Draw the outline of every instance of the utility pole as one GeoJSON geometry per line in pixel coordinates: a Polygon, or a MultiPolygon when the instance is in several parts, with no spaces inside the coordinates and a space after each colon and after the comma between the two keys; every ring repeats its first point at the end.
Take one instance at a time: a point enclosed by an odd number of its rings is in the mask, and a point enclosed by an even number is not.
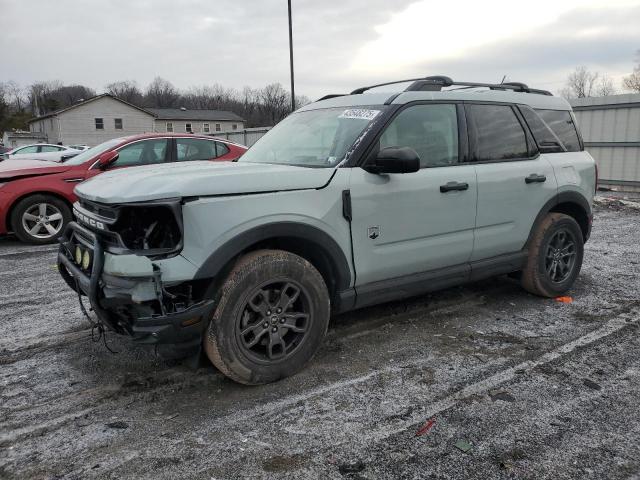
{"type": "Polygon", "coordinates": [[[291,90],[291,108],[292,112],[295,111],[295,99],[294,76],[293,50],[292,35],[292,19],[291,4],[291,0],[288,0],[288,15],[289,37],[289,42],[290,64],[291,90]]]}

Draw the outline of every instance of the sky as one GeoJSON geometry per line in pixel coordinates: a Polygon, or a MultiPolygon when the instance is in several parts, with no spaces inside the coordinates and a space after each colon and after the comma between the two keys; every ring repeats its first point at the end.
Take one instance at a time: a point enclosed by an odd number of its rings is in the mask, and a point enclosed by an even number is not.
{"type": "MultiPolygon", "coordinates": [[[[612,78],[619,89],[621,78],[632,71],[640,45],[640,0],[537,0],[530,3],[499,0],[448,1],[418,0],[292,0],[296,92],[312,99],[331,93],[340,93],[377,82],[432,75],[447,75],[460,81],[499,82],[502,78],[557,92],[564,87],[568,73],[581,64],[612,78]]],[[[142,87],[159,75],[181,89],[215,83],[238,90],[247,85],[256,88],[278,81],[289,89],[287,0],[0,0],[0,82],[12,80],[24,86],[36,81],[59,80],[66,84],[85,84],[101,92],[106,84],[119,80],[134,80],[142,87]]]]}

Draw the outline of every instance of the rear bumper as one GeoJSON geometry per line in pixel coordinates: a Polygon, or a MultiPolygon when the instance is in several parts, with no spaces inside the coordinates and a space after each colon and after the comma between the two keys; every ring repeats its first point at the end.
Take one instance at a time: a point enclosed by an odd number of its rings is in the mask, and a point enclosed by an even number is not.
{"type": "MultiPolygon", "coordinates": [[[[114,277],[103,273],[105,254],[99,238],[90,231],[75,222],[71,222],[66,228],[60,239],[61,244],[57,258],[58,269],[65,282],[76,292],[87,297],[93,310],[100,320],[112,331],[130,336],[135,343],[157,345],[173,345],[182,350],[199,347],[214,306],[213,300],[204,300],[174,311],[167,311],[163,302],[161,272],[157,272],[153,277],[131,278],[114,277]],[[73,253],[78,243],[92,252],[90,271],[83,270],[73,259],[73,253]],[[142,284],[154,284],[155,299],[148,301],[134,301],[136,288],[142,284]],[[157,310],[161,310],[162,314],[136,315],[141,308],[154,302],[157,310]]],[[[150,307],[142,310],[151,311],[150,307]]]]}

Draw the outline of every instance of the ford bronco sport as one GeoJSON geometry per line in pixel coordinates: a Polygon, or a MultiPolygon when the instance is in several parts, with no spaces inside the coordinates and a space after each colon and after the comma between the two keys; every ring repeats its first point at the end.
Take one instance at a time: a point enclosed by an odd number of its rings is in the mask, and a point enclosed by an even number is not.
{"type": "Polygon", "coordinates": [[[529,293],[551,297],[566,293],[579,274],[592,219],[591,207],[597,176],[593,158],[585,151],[569,105],[562,99],[521,84],[484,84],[453,81],[446,76],[403,81],[410,85],[400,93],[380,93],[380,86],[359,88],[348,95],[331,95],[298,110],[272,129],[235,163],[173,163],[104,174],[76,187],[75,222],[70,223],[62,236],[58,262],[61,276],[79,295],[86,295],[101,324],[140,343],[157,345],[181,354],[200,354],[201,347],[216,367],[231,379],[247,384],[268,383],[298,372],[319,348],[332,314],[501,274],[515,274],[529,293]]]}

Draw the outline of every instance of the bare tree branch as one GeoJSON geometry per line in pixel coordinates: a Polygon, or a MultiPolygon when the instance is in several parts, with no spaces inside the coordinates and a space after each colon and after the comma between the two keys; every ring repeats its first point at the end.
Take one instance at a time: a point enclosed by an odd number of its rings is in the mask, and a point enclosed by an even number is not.
{"type": "Polygon", "coordinates": [[[634,68],[633,72],[628,76],[623,79],[623,86],[627,89],[640,94],[640,49],[636,54],[637,65],[634,68]]]}

